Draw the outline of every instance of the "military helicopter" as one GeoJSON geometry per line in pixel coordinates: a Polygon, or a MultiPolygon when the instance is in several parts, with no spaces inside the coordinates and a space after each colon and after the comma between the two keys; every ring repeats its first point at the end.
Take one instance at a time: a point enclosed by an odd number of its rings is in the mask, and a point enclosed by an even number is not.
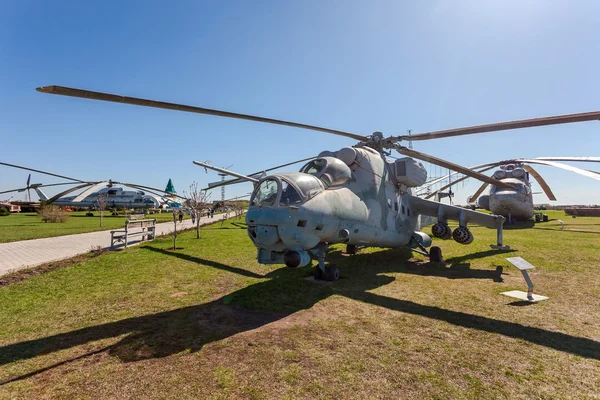
{"type": "Polygon", "coordinates": [[[157,208],[171,200],[165,199],[166,195],[174,197],[184,198],[162,190],[146,186],[109,180],[96,182],[88,182],[48,172],[12,164],[0,162],[0,165],[31,171],[72,181],[68,182],[49,184],[30,184],[30,174],[25,188],[7,190],[0,193],[21,192],[34,188],[43,203],[61,206],[80,207],[94,207],[98,205],[98,200],[100,195],[106,196],[108,207],[147,208],[157,208]],[[58,186],[60,185],[76,185],[50,198],[40,189],[46,187],[58,186]],[[66,195],[80,189],[86,189],[77,195],[71,196],[66,195]],[[134,191],[126,190],[116,185],[121,185],[135,189],[134,191]]]}
{"type": "MultiPolygon", "coordinates": [[[[531,219],[535,213],[530,177],[534,177],[550,201],[555,201],[556,197],[546,182],[531,164],[549,166],[566,170],[600,181],[600,173],[579,168],[558,162],[558,161],[579,162],[600,162],[600,157],[539,157],[532,159],[519,158],[521,159],[504,160],[475,166],[471,168],[482,173],[491,169],[500,168],[493,172],[493,177],[514,187],[508,190],[492,185],[488,195],[481,196],[489,184],[485,183],[471,196],[466,200],[470,204],[475,204],[481,208],[486,209],[496,214],[506,217],[508,221],[525,220],[531,219]]],[[[437,191],[442,191],[452,185],[469,178],[465,176],[441,188],[437,191]]],[[[436,185],[440,180],[429,182],[427,186],[436,185]]],[[[435,196],[437,192],[425,196],[426,199],[435,196]]]]}
{"type": "MultiPolygon", "coordinates": [[[[497,243],[492,247],[503,248],[502,235],[503,216],[486,214],[419,198],[413,194],[413,189],[425,183],[428,174],[418,159],[452,170],[504,189],[513,189],[512,185],[442,159],[400,145],[401,141],[426,140],[495,131],[600,119],[600,112],[576,114],[508,122],[411,135],[392,136],[385,138],[380,131],[368,136],[310,125],[256,116],[58,86],[37,87],[38,92],[241,119],[313,130],[347,137],[359,141],[356,145],[333,152],[326,151],[301,168],[299,172],[271,174],[260,179],[236,173],[230,175],[255,183],[255,187],[246,216],[248,235],[258,249],[258,262],[265,264],[283,264],[293,268],[309,265],[312,254],[318,259],[315,279],[338,280],[340,273],[339,267],[325,264],[328,245],[336,243],[345,243],[351,253],[358,246],[385,247],[389,248],[406,247],[430,256],[432,261],[441,261],[441,251],[436,246],[427,252],[432,242],[428,235],[419,231],[420,214],[438,219],[432,228],[433,236],[444,239],[452,238],[463,245],[474,241],[468,222],[497,229],[497,243]],[[391,161],[386,158],[392,149],[407,157],[391,161]],[[448,219],[459,221],[459,227],[453,231],[447,224],[448,219]]],[[[209,168],[209,164],[194,161],[198,165],[209,168]]],[[[210,166],[214,170],[225,173],[229,171],[210,166]]]]}

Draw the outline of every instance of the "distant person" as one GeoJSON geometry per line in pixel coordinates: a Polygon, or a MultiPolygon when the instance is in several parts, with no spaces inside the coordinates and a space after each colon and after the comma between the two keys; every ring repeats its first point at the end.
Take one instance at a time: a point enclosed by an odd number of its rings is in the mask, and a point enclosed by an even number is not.
{"type": "Polygon", "coordinates": [[[196,216],[195,212],[194,211],[193,209],[190,214],[191,215],[192,223],[193,224],[195,224],[196,216]]]}
{"type": "Polygon", "coordinates": [[[211,209],[210,212],[210,217],[213,218],[214,214],[214,209],[211,209]]]}
{"type": "Polygon", "coordinates": [[[179,222],[181,223],[183,220],[184,214],[183,209],[180,209],[179,212],[179,222]]]}

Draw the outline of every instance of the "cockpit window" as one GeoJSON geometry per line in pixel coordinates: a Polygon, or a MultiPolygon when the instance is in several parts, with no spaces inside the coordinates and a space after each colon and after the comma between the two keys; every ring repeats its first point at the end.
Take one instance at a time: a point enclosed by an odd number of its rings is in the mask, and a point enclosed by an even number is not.
{"type": "Polygon", "coordinates": [[[312,175],[316,175],[320,173],[326,165],[326,161],[322,159],[317,159],[312,161],[311,161],[301,168],[300,172],[310,174],[312,175]]]}
{"type": "MultiPolygon", "coordinates": [[[[524,184],[520,183],[512,182],[507,182],[514,187],[514,191],[518,193],[524,194],[528,194],[531,192],[530,191],[529,187],[524,184]]],[[[506,191],[506,189],[500,188],[496,186],[493,186],[490,191],[490,194],[493,194],[506,191]]]]}
{"type": "Polygon", "coordinates": [[[309,199],[313,197],[317,194],[323,191],[323,185],[319,179],[311,175],[306,175],[298,174],[292,179],[295,184],[306,198],[309,199]]]}
{"type": "Polygon", "coordinates": [[[252,195],[251,206],[268,206],[274,204],[277,196],[278,186],[276,179],[267,179],[262,181],[259,186],[255,190],[253,197],[252,195]]]}
{"type": "Polygon", "coordinates": [[[293,186],[284,180],[282,180],[282,191],[280,199],[279,205],[285,207],[301,204],[303,199],[301,197],[293,186]]]}

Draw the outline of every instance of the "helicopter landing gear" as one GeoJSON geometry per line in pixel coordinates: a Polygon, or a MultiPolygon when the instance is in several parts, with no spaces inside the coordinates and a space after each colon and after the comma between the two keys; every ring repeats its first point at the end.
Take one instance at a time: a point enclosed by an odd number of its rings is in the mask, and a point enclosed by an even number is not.
{"type": "Polygon", "coordinates": [[[332,282],[338,280],[340,276],[340,271],[339,267],[333,264],[325,265],[325,258],[327,250],[327,246],[325,243],[321,243],[310,251],[316,256],[318,260],[318,264],[315,268],[314,275],[315,280],[324,280],[332,282]]]}
{"type": "Polygon", "coordinates": [[[315,268],[314,273],[314,279],[317,280],[323,280],[324,278],[324,273],[318,264],[315,268]]]}
{"type": "Polygon", "coordinates": [[[430,262],[442,262],[443,260],[441,248],[437,246],[432,246],[429,251],[430,262]]]}
{"type": "Polygon", "coordinates": [[[334,264],[330,264],[325,266],[324,272],[319,265],[315,267],[314,276],[315,280],[323,280],[332,282],[338,280],[340,276],[340,268],[334,264]]]}

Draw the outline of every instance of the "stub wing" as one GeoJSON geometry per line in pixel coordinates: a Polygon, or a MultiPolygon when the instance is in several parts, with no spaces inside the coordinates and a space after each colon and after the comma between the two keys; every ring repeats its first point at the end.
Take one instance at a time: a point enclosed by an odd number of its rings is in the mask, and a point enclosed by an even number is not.
{"type": "MultiPolygon", "coordinates": [[[[437,218],[438,221],[454,220],[459,221],[461,226],[466,226],[467,223],[479,225],[494,229],[500,228],[505,220],[504,216],[493,215],[441,203],[423,199],[416,196],[410,196],[409,202],[413,213],[419,214],[422,216],[437,218]]],[[[421,219],[431,221],[431,218],[423,218],[421,219]]]]}

